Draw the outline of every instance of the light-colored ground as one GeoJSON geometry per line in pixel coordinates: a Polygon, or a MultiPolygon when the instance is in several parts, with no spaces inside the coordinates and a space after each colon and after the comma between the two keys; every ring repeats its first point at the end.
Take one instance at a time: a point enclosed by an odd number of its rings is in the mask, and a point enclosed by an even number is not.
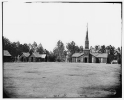
{"type": "Polygon", "coordinates": [[[116,64],[99,64],[71,63],[62,63],[52,62],[54,63],[48,62],[43,62],[39,63],[4,63],[3,71],[3,75],[4,89],[7,94],[12,97],[27,98],[35,97],[42,98],[65,97],[104,97],[113,96],[117,93],[116,88],[121,85],[120,84],[120,79],[119,77],[121,73],[121,69],[120,65],[116,64]]]}

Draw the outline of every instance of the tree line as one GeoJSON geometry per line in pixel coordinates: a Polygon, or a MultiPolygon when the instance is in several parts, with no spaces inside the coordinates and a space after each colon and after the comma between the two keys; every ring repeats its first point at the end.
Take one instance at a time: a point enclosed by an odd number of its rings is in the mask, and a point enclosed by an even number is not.
{"type": "MultiPolygon", "coordinates": [[[[64,44],[60,39],[57,43],[56,46],[53,50],[54,51],[49,51],[44,48],[43,47],[41,43],[39,44],[37,44],[34,40],[33,44],[25,44],[27,43],[22,44],[18,41],[19,42],[11,42],[10,40],[3,36],[3,50],[8,50],[10,54],[11,54],[13,58],[17,57],[17,56],[22,54],[22,52],[29,52],[31,54],[34,52],[39,52],[41,54],[47,54],[47,61],[54,62],[56,61],[61,62],[65,61],[66,57],[68,56],[67,60],[70,62],[72,61],[71,56],[75,53],[83,53],[84,48],[82,47],[84,46],[79,46],[73,41],[69,43],[65,44],[67,45],[65,47],[64,44]]],[[[119,63],[121,63],[121,50],[118,46],[117,50],[114,46],[108,45],[110,46],[101,45],[103,46],[97,45],[94,47],[91,46],[90,49],[92,49],[97,52],[99,49],[99,52],[104,53],[108,53],[109,55],[108,54],[108,59],[110,62],[115,59],[118,60],[119,63]]]]}

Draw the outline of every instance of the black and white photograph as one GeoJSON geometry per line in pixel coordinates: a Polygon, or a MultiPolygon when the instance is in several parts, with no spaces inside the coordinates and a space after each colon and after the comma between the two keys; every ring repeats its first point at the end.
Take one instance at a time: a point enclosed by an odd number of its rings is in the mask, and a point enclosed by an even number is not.
{"type": "Polygon", "coordinates": [[[3,98],[44,98],[94,98],[122,98],[122,21],[122,12],[122,2],[83,2],[74,0],[76,1],[41,1],[15,2],[5,1],[1,2],[2,8],[2,70],[2,86],[2,90],[3,98]]]}

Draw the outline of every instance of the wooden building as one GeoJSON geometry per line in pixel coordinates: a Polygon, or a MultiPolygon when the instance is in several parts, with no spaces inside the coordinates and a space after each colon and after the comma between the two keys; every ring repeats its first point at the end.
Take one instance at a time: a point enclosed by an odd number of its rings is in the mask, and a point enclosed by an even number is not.
{"type": "Polygon", "coordinates": [[[40,54],[37,52],[33,52],[35,53],[31,53],[33,54],[29,56],[29,62],[38,62],[45,61],[46,55],[47,54],[40,54]]]}
{"type": "Polygon", "coordinates": [[[7,50],[3,50],[3,62],[11,62],[11,55],[7,50]]]}
{"type": "Polygon", "coordinates": [[[108,54],[106,53],[91,53],[92,57],[92,63],[107,63],[108,54]]]}
{"type": "Polygon", "coordinates": [[[82,57],[84,53],[74,53],[72,56],[72,62],[83,62],[82,57]]]}
{"type": "Polygon", "coordinates": [[[20,61],[24,62],[28,62],[28,61],[30,54],[31,53],[27,53],[23,52],[21,56],[19,58],[20,61]]]}

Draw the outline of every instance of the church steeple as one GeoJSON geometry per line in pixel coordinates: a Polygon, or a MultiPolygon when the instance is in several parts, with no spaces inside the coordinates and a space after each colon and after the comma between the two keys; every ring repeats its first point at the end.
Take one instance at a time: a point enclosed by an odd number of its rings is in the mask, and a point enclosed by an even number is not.
{"type": "Polygon", "coordinates": [[[89,49],[89,45],[88,32],[88,23],[87,25],[87,29],[85,41],[85,49],[89,49]]]}

